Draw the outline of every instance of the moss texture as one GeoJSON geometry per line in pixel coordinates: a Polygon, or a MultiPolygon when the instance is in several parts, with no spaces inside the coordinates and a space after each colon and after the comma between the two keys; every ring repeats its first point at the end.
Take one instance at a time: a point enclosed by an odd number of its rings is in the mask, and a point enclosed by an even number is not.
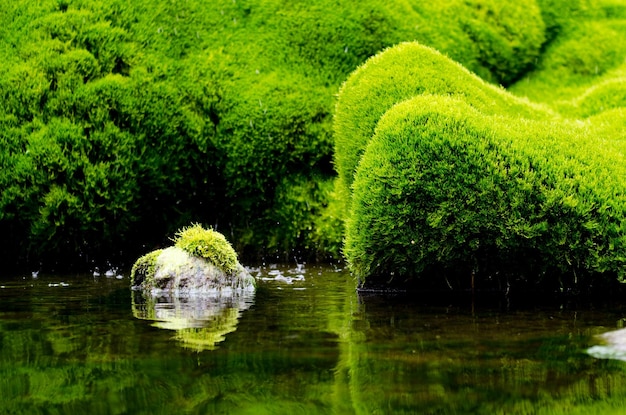
{"type": "Polygon", "coordinates": [[[236,253],[230,244],[223,235],[211,229],[204,229],[199,223],[179,230],[174,238],[175,246],[191,254],[207,260],[227,274],[235,272],[239,264],[236,253]]]}
{"type": "Polygon", "coordinates": [[[576,0],[572,1],[560,0],[537,0],[547,29],[547,42],[533,69],[526,74],[523,79],[511,86],[511,91],[517,94],[526,96],[536,101],[558,106],[571,100],[575,100],[587,90],[602,82],[624,77],[626,73],[623,45],[626,41],[626,2],[619,0],[576,0]]]}
{"type": "Polygon", "coordinates": [[[453,284],[443,278],[453,273],[467,276],[460,286],[469,287],[471,273],[480,273],[483,282],[498,275],[512,275],[530,285],[558,287],[587,287],[623,277],[626,254],[626,195],[624,188],[626,143],[622,134],[606,135],[610,131],[619,132],[619,128],[607,128],[607,118],[589,119],[585,122],[560,116],[544,107],[531,104],[487,84],[430,48],[414,43],[393,48],[372,59],[352,76],[341,91],[339,108],[345,96],[352,109],[359,105],[353,97],[361,94],[362,105],[378,110],[359,109],[340,120],[357,127],[344,129],[358,134],[337,139],[337,159],[347,151],[351,164],[340,172],[349,177],[355,169],[346,234],[345,253],[353,272],[360,278],[389,281],[429,275],[440,280],[420,282],[441,286],[453,284]]]}
{"type": "Polygon", "coordinates": [[[132,286],[144,286],[142,285],[150,286],[154,280],[158,257],[159,257],[164,250],[158,249],[138,258],[131,270],[130,281],[132,286]]]}
{"type": "MultiPolygon", "coordinates": [[[[12,241],[0,241],[0,252],[11,262],[74,266],[77,261],[122,261],[139,256],[143,247],[163,246],[163,237],[191,221],[208,222],[233,237],[236,251],[247,258],[269,256],[282,259],[338,257],[341,238],[335,223],[346,199],[333,200],[350,188],[335,188],[333,120],[336,92],[346,77],[373,54],[404,41],[416,41],[434,48],[487,81],[548,104],[564,114],[594,116],[607,104],[617,108],[622,100],[598,91],[586,110],[575,100],[600,82],[615,82],[624,77],[625,6],[623,0],[451,0],[428,2],[419,0],[286,2],[275,0],[216,0],[208,7],[198,0],[175,3],[117,0],[33,1],[19,0],[0,4],[0,233],[14,235],[12,241]]],[[[344,179],[344,168],[354,169],[359,156],[350,150],[338,152],[335,165],[344,179]]],[[[354,113],[369,123],[372,115],[356,109],[354,113]]],[[[356,135],[356,153],[365,149],[356,135]]]]}
{"type": "Polygon", "coordinates": [[[435,47],[491,81],[507,84],[523,75],[541,51],[545,28],[536,1],[450,0],[439,3],[403,0],[285,2],[276,0],[214,1],[209,8],[199,0],[174,3],[117,0],[102,2],[92,0],[32,2],[21,0],[0,3],[0,149],[0,232],[13,235],[24,244],[0,243],[0,252],[23,261],[54,262],[61,258],[120,259],[137,257],[142,246],[162,246],[163,236],[194,220],[213,224],[234,237],[237,251],[249,258],[272,254],[290,260],[295,256],[326,258],[337,255],[341,232],[336,232],[333,202],[333,140],[331,127],[336,89],[349,73],[370,56],[401,41],[417,39],[435,47]]]}
{"type": "Polygon", "coordinates": [[[350,188],[357,165],[368,143],[381,116],[395,104],[419,94],[438,94],[464,97],[471,104],[487,114],[504,113],[511,113],[526,117],[551,119],[559,116],[546,106],[531,104],[526,100],[507,94],[502,94],[502,89],[490,84],[475,76],[471,76],[467,69],[431,48],[426,48],[416,43],[403,43],[375,56],[350,75],[340,90],[335,116],[335,165],[345,187],[350,188]]]}

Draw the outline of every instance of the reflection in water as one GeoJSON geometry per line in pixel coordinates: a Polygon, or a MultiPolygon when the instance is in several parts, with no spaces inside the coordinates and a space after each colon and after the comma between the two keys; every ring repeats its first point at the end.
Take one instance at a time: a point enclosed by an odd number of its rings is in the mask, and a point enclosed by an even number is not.
{"type": "Polygon", "coordinates": [[[597,338],[602,344],[591,346],[587,351],[592,357],[603,359],[612,359],[626,361],[626,329],[622,328],[622,329],[612,331],[598,335],[597,338]]]}
{"type": "Polygon", "coordinates": [[[356,414],[388,413],[390,407],[394,414],[585,414],[594,413],[601,414],[622,413],[626,394],[626,368],[617,361],[597,361],[584,353],[587,343],[603,328],[593,310],[579,310],[553,306],[543,307],[530,305],[504,310],[500,307],[449,302],[445,305],[434,305],[435,300],[419,301],[394,297],[374,297],[361,297],[359,313],[353,314],[353,334],[350,342],[345,345],[341,366],[350,372],[350,397],[356,414]]]}
{"type": "Polygon", "coordinates": [[[598,334],[623,327],[626,305],[603,303],[592,307],[571,304],[540,306],[525,302],[487,303],[477,294],[476,302],[444,300],[357,295],[351,275],[328,267],[275,267],[261,267],[253,272],[259,282],[255,296],[228,298],[150,298],[129,290],[127,281],[108,278],[44,276],[0,280],[0,414],[87,414],[98,415],[147,414],[403,414],[559,415],[622,414],[626,405],[626,361],[594,358],[585,353],[598,334]]]}
{"type": "Polygon", "coordinates": [[[185,347],[196,351],[213,350],[225,339],[225,335],[236,330],[239,318],[242,312],[250,307],[254,301],[254,291],[232,292],[228,295],[213,296],[201,295],[191,295],[180,297],[168,295],[154,296],[141,291],[133,291],[132,313],[135,318],[155,321],[152,326],[175,331],[175,338],[185,347]]]}

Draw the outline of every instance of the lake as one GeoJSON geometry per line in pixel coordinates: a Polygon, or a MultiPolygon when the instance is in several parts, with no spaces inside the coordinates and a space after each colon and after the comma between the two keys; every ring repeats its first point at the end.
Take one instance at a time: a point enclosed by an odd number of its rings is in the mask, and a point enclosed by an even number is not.
{"type": "Polygon", "coordinates": [[[413,296],[358,294],[348,272],[333,266],[269,265],[251,269],[258,280],[257,294],[220,303],[206,299],[148,299],[129,289],[128,272],[108,276],[76,275],[0,276],[0,414],[467,414],[621,414],[626,406],[626,361],[592,358],[585,350],[595,343],[594,335],[622,327],[626,317],[626,305],[527,298],[516,299],[467,293],[452,298],[444,293],[413,296]]]}

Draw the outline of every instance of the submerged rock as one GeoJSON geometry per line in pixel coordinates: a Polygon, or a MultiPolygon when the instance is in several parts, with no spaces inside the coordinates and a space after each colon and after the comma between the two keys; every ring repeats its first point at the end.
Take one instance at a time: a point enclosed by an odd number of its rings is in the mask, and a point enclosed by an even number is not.
{"type": "Polygon", "coordinates": [[[587,349],[587,353],[595,358],[608,359],[612,359],[626,361],[626,329],[620,329],[596,336],[603,344],[599,345],[595,345],[587,349]]]}
{"type": "Polygon", "coordinates": [[[212,230],[206,230],[197,225],[179,231],[175,240],[175,246],[151,252],[139,258],[134,265],[131,272],[131,287],[136,290],[141,290],[156,295],[190,296],[188,295],[229,296],[238,292],[255,292],[255,280],[243,266],[238,262],[235,251],[222,235],[212,230]]]}

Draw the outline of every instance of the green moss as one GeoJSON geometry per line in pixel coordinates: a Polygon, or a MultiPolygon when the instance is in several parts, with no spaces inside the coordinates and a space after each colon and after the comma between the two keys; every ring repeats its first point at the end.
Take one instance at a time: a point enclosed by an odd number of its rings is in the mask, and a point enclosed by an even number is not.
{"type": "Polygon", "coordinates": [[[195,224],[178,231],[174,240],[175,246],[182,249],[190,254],[203,258],[207,260],[226,273],[233,273],[237,268],[238,264],[237,255],[231,245],[223,235],[211,229],[204,229],[200,224],[195,224]]]}
{"type": "MultiPolygon", "coordinates": [[[[163,244],[162,237],[193,220],[218,224],[232,234],[239,251],[253,255],[275,251],[291,258],[292,249],[308,257],[335,251],[340,239],[330,231],[336,216],[323,214],[331,193],[326,185],[334,180],[332,122],[334,96],[341,81],[362,62],[382,49],[406,40],[417,39],[436,48],[489,79],[502,83],[520,76],[540,49],[542,25],[534,0],[513,2],[486,0],[431,2],[399,0],[288,2],[277,0],[215,0],[209,8],[199,0],[155,4],[146,0],[98,2],[93,0],[75,2],[47,0],[36,3],[20,0],[7,4],[0,17],[3,43],[0,47],[0,122],[2,126],[0,169],[0,230],[34,243],[19,249],[20,257],[55,259],[81,251],[84,257],[132,256],[138,246],[163,244]],[[61,194],[52,188],[63,189],[66,202],[51,205],[61,194]]],[[[7,242],[0,252],[15,251],[7,242]]]]}
{"type": "Polygon", "coordinates": [[[394,105],[418,94],[437,94],[463,97],[468,103],[487,114],[508,113],[531,118],[552,118],[557,116],[546,107],[531,104],[526,100],[520,99],[508,94],[502,94],[502,89],[489,84],[475,76],[471,76],[468,70],[433,49],[417,43],[404,43],[376,55],[351,74],[340,90],[335,116],[335,162],[340,177],[346,189],[350,188],[357,165],[380,117],[394,105]]]}
{"type": "MultiPolygon", "coordinates": [[[[623,194],[626,146],[623,133],[609,125],[624,119],[612,111],[614,118],[595,116],[584,122],[560,117],[554,113],[515,98],[506,92],[483,83],[468,72],[454,69],[456,65],[427,47],[414,44],[401,46],[369,61],[358,73],[366,90],[375,82],[383,85],[398,81],[413,85],[411,77],[402,77],[390,68],[382,81],[378,76],[384,73],[378,65],[413,67],[434,66],[432,72],[423,70],[420,85],[445,84],[445,89],[412,88],[414,96],[391,107],[377,120],[374,132],[360,138],[366,147],[356,165],[344,251],[352,270],[361,279],[383,280],[433,276],[439,281],[421,281],[445,286],[443,275],[453,273],[467,276],[460,286],[468,286],[470,273],[479,272],[483,283],[495,275],[512,275],[530,285],[539,284],[551,288],[598,285],[625,278],[626,244],[623,228],[626,223],[626,199],[623,194]],[[440,73],[450,73],[451,79],[441,79],[440,73]]],[[[373,100],[392,99],[396,90],[411,95],[411,86],[404,89],[371,89],[373,100]]],[[[370,95],[364,94],[360,100],[368,103],[370,95]]],[[[350,85],[357,91],[360,85],[350,85]]]]}
{"type": "MultiPolygon", "coordinates": [[[[332,193],[322,188],[334,180],[332,123],[334,98],[340,83],[365,60],[387,47],[414,40],[434,48],[490,82],[507,85],[521,78],[514,86],[519,93],[547,101],[574,98],[600,78],[607,80],[623,67],[624,5],[618,0],[447,0],[443,1],[393,0],[290,2],[275,0],[215,0],[208,9],[201,0],[157,4],[144,0],[99,2],[92,0],[72,2],[18,0],[4,7],[0,20],[0,73],[0,149],[0,230],[30,243],[26,246],[0,242],[0,251],[12,257],[55,260],[62,256],[105,257],[132,256],[138,246],[163,244],[162,237],[193,220],[217,224],[237,241],[237,251],[253,255],[274,250],[291,257],[292,248],[310,257],[311,252],[334,252],[339,239],[330,232],[336,216],[324,214],[332,193]],[[319,190],[301,182],[303,177],[322,182],[319,190]],[[304,210],[303,194],[317,207],[304,210]]],[[[366,142],[346,131],[337,131],[338,146],[355,147],[338,153],[336,168],[349,182],[339,193],[346,193],[366,142]]],[[[368,130],[397,97],[386,103],[385,89],[394,90],[392,83],[380,86],[381,100],[372,99],[372,108],[344,108],[356,117],[346,124],[367,124],[368,130]]],[[[442,78],[439,85],[410,84],[434,93],[460,93],[458,88],[447,91],[442,78]]],[[[414,78],[436,79],[418,72],[429,66],[424,62],[413,69],[414,78]]],[[[503,104],[486,93],[484,103],[503,104]]],[[[399,65],[394,69],[400,78],[407,69],[399,65]]],[[[338,106],[337,123],[347,117],[338,106]]],[[[348,86],[339,102],[348,104],[348,86]]],[[[355,89],[355,100],[367,89],[355,89]]]]}
{"type": "Polygon", "coordinates": [[[473,0],[465,2],[465,9],[459,13],[458,18],[464,30],[472,41],[477,52],[477,60],[481,66],[488,69],[492,77],[487,79],[506,86],[523,75],[527,69],[533,65],[540,53],[541,46],[545,40],[545,27],[541,15],[540,10],[535,1],[507,2],[496,0],[473,0]]]}
{"type": "Polygon", "coordinates": [[[156,266],[158,257],[162,254],[162,250],[160,249],[151,252],[137,259],[132,268],[130,278],[131,286],[151,286],[155,276],[156,266]]]}
{"type": "Polygon", "coordinates": [[[526,96],[534,100],[557,105],[563,100],[574,100],[588,89],[599,83],[609,81],[615,77],[624,76],[626,68],[623,44],[626,42],[626,5],[623,1],[603,0],[582,0],[578,1],[540,0],[539,4],[550,32],[548,36],[550,41],[546,44],[543,52],[536,62],[535,69],[511,87],[511,91],[517,94],[526,96]]]}
{"type": "Polygon", "coordinates": [[[622,108],[626,107],[626,77],[618,77],[602,82],[596,84],[588,89],[580,96],[570,101],[561,104],[560,109],[565,112],[584,118],[601,114],[612,109],[622,108]]]}

